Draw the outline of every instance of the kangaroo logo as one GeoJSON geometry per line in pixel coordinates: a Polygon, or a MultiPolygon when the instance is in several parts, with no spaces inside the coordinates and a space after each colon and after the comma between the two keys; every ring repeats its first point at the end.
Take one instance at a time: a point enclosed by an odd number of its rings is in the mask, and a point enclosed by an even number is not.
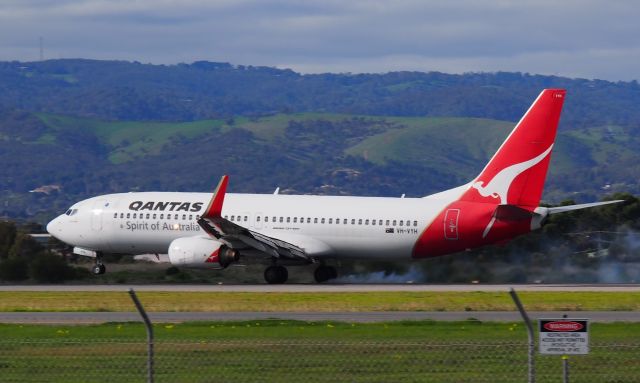
{"type": "Polygon", "coordinates": [[[543,153],[529,160],[509,166],[499,172],[484,186],[484,181],[477,181],[472,184],[472,188],[476,189],[482,197],[500,198],[500,204],[508,204],[507,198],[510,187],[514,180],[517,176],[541,162],[552,150],[553,144],[551,144],[543,153]]]}

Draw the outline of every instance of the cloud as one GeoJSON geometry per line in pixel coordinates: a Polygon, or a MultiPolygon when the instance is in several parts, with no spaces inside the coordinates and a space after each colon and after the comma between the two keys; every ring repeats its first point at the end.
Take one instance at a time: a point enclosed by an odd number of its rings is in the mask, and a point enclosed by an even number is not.
{"type": "Polygon", "coordinates": [[[233,0],[214,1],[194,0],[119,0],[8,0],[0,4],[0,60],[35,60],[38,55],[38,36],[44,36],[45,54],[48,58],[75,57],[134,60],[157,63],[189,62],[201,59],[255,65],[276,65],[306,72],[384,72],[392,70],[435,70],[451,72],[507,70],[615,80],[638,79],[640,75],[632,63],[637,62],[640,45],[636,38],[640,33],[640,10],[635,1],[566,0],[562,2],[542,0],[480,2],[468,0],[443,2],[405,1],[353,1],[233,0]]]}

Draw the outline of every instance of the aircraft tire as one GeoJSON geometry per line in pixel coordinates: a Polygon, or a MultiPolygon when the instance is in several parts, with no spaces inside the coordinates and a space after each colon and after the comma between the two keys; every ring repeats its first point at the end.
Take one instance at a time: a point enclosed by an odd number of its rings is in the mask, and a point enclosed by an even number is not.
{"type": "Polygon", "coordinates": [[[288,271],[286,267],[279,265],[273,265],[275,266],[270,266],[265,269],[264,275],[265,281],[269,284],[282,284],[286,282],[288,278],[288,271]]]}
{"type": "Polygon", "coordinates": [[[93,266],[91,272],[95,275],[101,275],[105,273],[106,271],[106,267],[102,264],[97,264],[93,266]]]}
{"type": "Polygon", "coordinates": [[[334,267],[330,266],[322,265],[317,267],[314,273],[314,278],[317,283],[322,283],[328,281],[328,280],[337,278],[337,271],[334,267]]]}

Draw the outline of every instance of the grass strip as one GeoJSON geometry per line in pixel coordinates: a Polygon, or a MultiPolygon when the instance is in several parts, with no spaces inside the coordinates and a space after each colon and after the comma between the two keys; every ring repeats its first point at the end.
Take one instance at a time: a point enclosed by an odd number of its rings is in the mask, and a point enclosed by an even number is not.
{"type": "MultiPolygon", "coordinates": [[[[139,292],[138,296],[148,311],[180,312],[184,311],[205,312],[227,312],[250,311],[273,312],[298,312],[302,311],[321,312],[400,311],[515,311],[515,306],[507,293],[493,292],[382,292],[294,293],[269,292],[265,293],[245,292],[139,292]]],[[[127,292],[0,292],[0,312],[26,312],[49,311],[56,312],[133,311],[134,308],[127,292]]],[[[518,294],[528,311],[640,311],[640,292],[523,292],[518,294]]]]}

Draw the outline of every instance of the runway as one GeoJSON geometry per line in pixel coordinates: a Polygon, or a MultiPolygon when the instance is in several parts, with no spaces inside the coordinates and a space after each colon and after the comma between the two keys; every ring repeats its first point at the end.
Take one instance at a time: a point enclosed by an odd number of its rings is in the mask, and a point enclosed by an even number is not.
{"type": "Polygon", "coordinates": [[[63,292],[100,292],[127,291],[132,287],[135,291],[166,292],[282,292],[288,293],[299,292],[309,293],[314,292],[322,293],[345,292],[482,292],[506,292],[513,287],[516,291],[543,292],[553,291],[558,292],[640,292],[640,284],[559,284],[493,285],[474,284],[448,285],[413,284],[295,284],[273,285],[262,284],[256,285],[228,285],[224,284],[212,285],[189,285],[182,284],[178,285],[0,285],[0,291],[63,292]]]}
{"type": "MultiPolygon", "coordinates": [[[[273,319],[308,321],[314,322],[321,321],[360,323],[418,320],[453,321],[475,320],[505,322],[522,322],[519,312],[507,312],[503,311],[489,312],[482,312],[331,312],[214,312],[149,312],[150,319],[156,323],[175,323],[195,321],[207,321],[211,322],[226,321],[243,321],[273,319]]],[[[0,323],[77,325],[113,322],[139,322],[141,319],[138,312],[4,312],[0,316],[0,323]]],[[[640,322],[640,312],[620,312],[616,311],[602,312],[554,312],[530,312],[529,316],[533,320],[541,318],[561,318],[563,314],[568,314],[569,318],[589,319],[593,322],[640,322]]]]}

